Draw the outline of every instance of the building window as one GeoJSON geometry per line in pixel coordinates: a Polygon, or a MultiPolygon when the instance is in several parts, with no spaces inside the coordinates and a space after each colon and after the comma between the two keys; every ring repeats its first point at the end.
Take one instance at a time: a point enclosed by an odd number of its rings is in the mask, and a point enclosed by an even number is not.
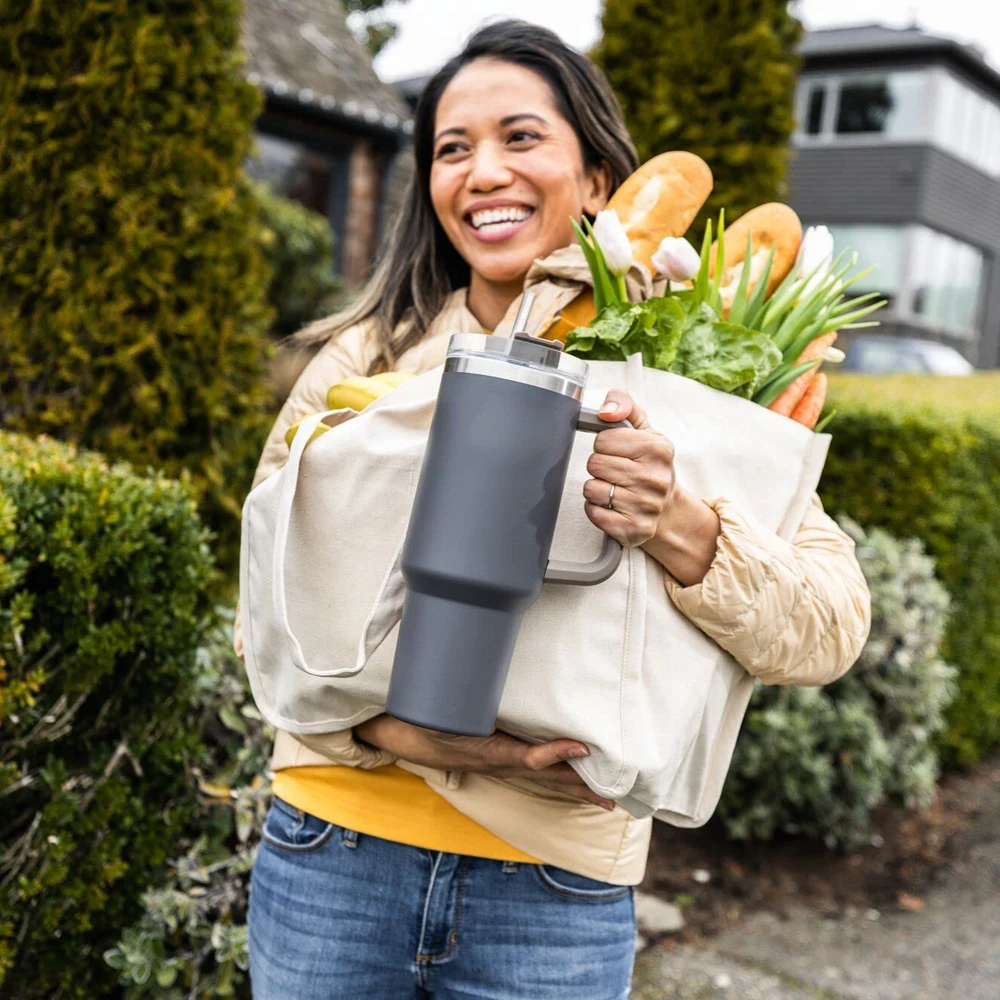
{"type": "Polygon", "coordinates": [[[821,133],[823,124],[823,115],[827,88],[825,84],[814,84],[810,87],[807,107],[806,122],[806,132],[810,135],[817,135],[821,133]]]}
{"type": "Polygon", "coordinates": [[[983,269],[983,255],[978,249],[951,237],[922,226],[913,229],[912,278],[912,309],[914,313],[954,334],[969,336],[975,333],[980,306],[983,269]]]}
{"type": "Polygon", "coordinates": [[[331,213],[331,200],[341,163],[336,155],[319,152],[294,141],[263,133],[257,133],[257,153],[247,164],[247,171],[254,179],[266,182],[276,193],[296,201],[329,218],[331,213]]]}
{"type": "Polygon", "coordinates": [[[837,134],[866,134],[879,133],[894,137],[915,137],[921,134],[925,107],[928,79],[927,74],[920,72],[898,72],[870,78],[844,81],[840,85],[836,129],[837,134]]]}
{"type": "Polygon", "coordinates": [[[992,175],[1000,174],[1000,105],[978,92],[947,70],[941,69],[937,71],[937,110],[935,116],[933,135],[935,142],[945,150],[992,175]]]}
{"type": "Polygon", "coordinates": [[[840,76],[804,78],[800,107],[800,135],[829,139],[841,136],[883,136],[901,140],[927,137],[930,131],[928,100],[932,76],[929,70],[869,74],[847,74],[840,76]]]}
{"type": "Polygon", "coordinates": [[[859,265],[865,268],[873,266],[874,270],[849,288],[849,294],[858,295],[876,291],[894,305],[900,293],[904,262],[906,230],[900,226],[870,225],[854,225],[829,225],[837,253],[850,249],[858,253],[859,265]]]}

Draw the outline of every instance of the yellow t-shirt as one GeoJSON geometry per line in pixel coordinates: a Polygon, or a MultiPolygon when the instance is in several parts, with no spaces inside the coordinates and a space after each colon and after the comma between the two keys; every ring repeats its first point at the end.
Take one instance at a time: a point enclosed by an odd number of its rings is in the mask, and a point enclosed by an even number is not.
{"type": "Polygon", "coordinates": [[[276,772],[272,785],[273,792],[291,805],[329,822],[361,833],[420,848],[495,860],[538,863],[536,859],[511,846],[459,811],[435,792],[422,778],[394,765],[367,770],[344,766],[294,766],[276,772]]]}

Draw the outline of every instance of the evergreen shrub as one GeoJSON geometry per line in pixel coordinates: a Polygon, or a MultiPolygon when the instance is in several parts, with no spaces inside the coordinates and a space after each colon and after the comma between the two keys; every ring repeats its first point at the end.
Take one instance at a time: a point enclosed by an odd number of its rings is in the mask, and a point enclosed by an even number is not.
{"type": "Polygon", "coordinates": [[[834,439],[819,491],[829,511],[846,514],[865,526],[880,526],[896,536],[919,538],[936,562],[937,574],[952,598],[952,612],[941,655],[957,668],[959,692],[948,713],[948,727],[937,737],[949,763],[970,764],[1000,746],[1000,451],[1000,375],[995,373],[962,378],[841,376],[831,381],[831,406],[839,411],[830,427],[834,439]]]}
{"type": "Polygon", "coordinates": [[[871,810],[886,799],[910,808],[926,808],[933,799],[939,774],[935,736],[945,727],[945,710],[955,694],[955,670],[940,659],[939,648],[948,619],[948,594],[934,576],[934,564],[918,540],[898,541],[879,528],[866,532],[846,519],[842,524],[856,541],[858,556],[873,596],[872,632],[857,664],[841,680],[825,688],[757,687],[718,810],[727,829],[734,837],[766,839],[781,831],[821,839],[833,846],[855,847],[868,834],[871,810]]]}
{"type": "Polygon", "coordinates": [[[257,200],[262,212],[261,245],[272,274],[267,296],[274,313],[271,333],[280,336],[290,335],[314,319],[333,311],[333,299],[340,286],[334,272],[334,239],[329,220],[295,201],[274,194],[266,184],[259,183],[254,186],[257,200]]]}
{"type": "Polygon", "coordinates": [[[260,210],[243,171],[262,98],[244,79],[239,52],[240,0],[10,0],[0,18],[0,263],[0,427],[63,438],[142,467],[154,465],[174,477],[189,469],[207,521],[218,534],[221,563],[235,566],[239,511],[271,419],[272,395],[266,380],[269,273],[259,244],[260,210]]]}
{"type": "Polygon", "coordinates": [[[755,0],[721,4],[690,0],[606,0],[602,17],[603,37],[592,55],[606,73],[624,109],[626,120],[642,161],[669,150],[687,150],[700,156],[712,167],[715,187],[692,230],[699,246],[706,218],[716,218],[723,207],[729,222],[765,201],[783,200],[794,115],[794,97],[799,59],[796,51],[803,30],[784,0],[755,0]]]}
{"type": "Polygon", "coordinates": [[[0,433],[0,922],[0,996],[89,1000],[112,994],[116,976],[100,957],[140,910],[141,890],[158,878],[195,812],[187,790],[186,773],[203,751],[190,703],[196,686],[196,651],[206,626],[212,563],[191,488],[158,474],[140,478],[123,465],[109,466],[102,457],[53,442],[0,433]]]}

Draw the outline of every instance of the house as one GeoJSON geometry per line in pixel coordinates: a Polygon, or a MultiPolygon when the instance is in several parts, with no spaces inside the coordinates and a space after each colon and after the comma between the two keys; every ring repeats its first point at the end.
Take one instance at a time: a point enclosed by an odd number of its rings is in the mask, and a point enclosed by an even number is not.
{"type": "Polygon", "coordinates": [[[1000,77],[977,49],[912,28],[896,29],[871,25],[809,32],[802,44],[803,65],[797,90],[795,152],[789,176],[790,202],[806,223],[828,223],[839,246],[850,246],[878,269],[856,289],[881,291],[891,301],[882,323],[897,333],[939,340],[957,348],[980,367],[1000,367],[1000,77]]]}
{"type": "MultiPolygon", "coordinates": [[[[787,198],[806,224],[829,224],[838,246],[856,249],[862,261],[875,264],[877,269],[853,290],[883,292],[892,306],[879,315],[885,331],[940,341],[955,347],[981,367],[1000,367],[1000,76],[976,49],[911,28],[897,29],[873,25],[808,32],[801,47],[803,62],[796,98],[797,122],[787,198]]],[[[427,76],[399,80],[394,86],[411,109],[415,107],[427,76]]]]}
{"type": "Polygon", "coordinates": [[[245,0],[243,35],[248,80],[262,88],[266,104],[257,124],[258,154],[247,166],[252,176],[266,181],[278,192],[328,216],[336,237],[336,267],[348,285],[356,287],[366,279],[385,223],[387,195],[392,169],[400,151],[409,145],[411,128],[408,106],[374,73],[369,52],[351,35],[340,0],[245,0]]]}

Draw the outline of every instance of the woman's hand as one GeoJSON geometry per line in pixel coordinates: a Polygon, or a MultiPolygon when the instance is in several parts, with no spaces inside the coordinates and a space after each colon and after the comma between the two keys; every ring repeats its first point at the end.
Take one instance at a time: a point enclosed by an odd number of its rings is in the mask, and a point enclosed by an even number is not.
{"type": "Polygon", "coordinates": [[[598,415],[609,422],[629,420],[631,428],[610,428],[598,434],[587,467],[593,477],[584,484],[587,517],[599,528],[628,546],[640,546],[661,563],[680,584],[688,586],[701,582],[714,560],[720,529],[719,517],[707,504],[683,490],[675,481],[673,444],[650,425],[645,410],[623,390],[610,390],[598,415]]]}
{"type": "Polygon", "coordinates": [[[589,755],[589,749],[578,741],[563,739],[533,745],[500,732],[484,737],[457,736],[415,726],[383,714],[353,728],[355,736],[362,741],[392,754],[401,760],[441,770],[476,772],[502,778],[516,777],[529,779],[608,810],[614,808],[614,803],[594,793],[565,761],[589,755]]]}

